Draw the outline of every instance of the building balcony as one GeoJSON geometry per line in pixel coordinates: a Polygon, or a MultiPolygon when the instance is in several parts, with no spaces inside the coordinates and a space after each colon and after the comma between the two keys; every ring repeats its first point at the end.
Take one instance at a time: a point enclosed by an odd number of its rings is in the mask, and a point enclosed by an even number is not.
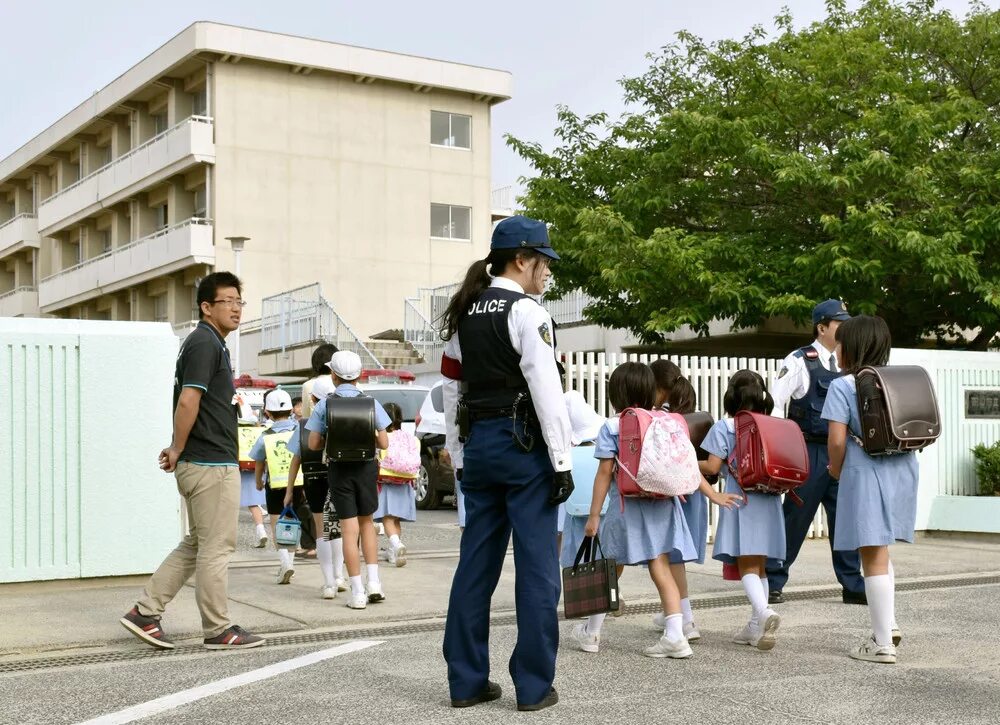
{"type": "Polygon", "coordinates": [[[38,304],[43,312],[50,313],[64,307],[121,290],[196,264],[215,265],[215,253],[212,221],[201,219],[190,219],[91,259],[41,280],[38,291],[38,304]]]}
{"type": "Polygon", "coordinates": [[[0,293],[0,317],[24,317],[37,316],[39,312],[38,297],[36,288],[32,286],[23,286],[4,293],[0,293]]]}
{"type": "Polygon", "coordinates": [[[39,248],[39,239],[37,219],[34,214],[20,214],[5,222],[0,225],[0,259],[27,247],[39,248]]]}
{"type": "Polygon", "coordinates": [[[212,118],[192,116],[130,151],[103,167],[49,197],[38,205],[38,229],[42,236],[48,236],[104,208],[119,202],[150,186],[201,162],[215,163],[215,151],[212,118]]]}

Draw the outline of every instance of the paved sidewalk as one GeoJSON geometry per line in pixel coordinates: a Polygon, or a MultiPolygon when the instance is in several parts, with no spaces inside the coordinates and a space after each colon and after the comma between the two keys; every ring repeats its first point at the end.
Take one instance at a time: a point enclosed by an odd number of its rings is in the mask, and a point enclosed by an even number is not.
{"type": "MultiPolygon", "coordinates": [[[[321,574],[315,561],[298,563],[295,577],[287,587],[273,584],[277,566],[274,551],[249,549],[249,524],[242,523],[241,546],[230,572],[230,610],[234,621],[255,632],[267,633],[367,627],[388,622],[404,622],[445,616],[459,538],[453,510],[420,513],[418,523],[405,526],[404,535],[411,553],[405,568],[392,568],[383,562],[382,577],[388,601],[359,612],[347,609],[344,594],[331,602],[320,599],[321,574]]],[[[71,649],[144,648],[117,621],[139,595],[145,576],[91,580],[0,585],[0,661],[71,649]]],[[[914,580],[1000,571],[1000,542],[946,537],[921,537],[916,544],[895,546],[892,553],[899,582],[914,580]]],[[[785,592],[835,586],[827,541],[807,541],[785,592]]],[[[181,642],[196,643],[201,639],[200,621],[191,585],[182,591],[168,609],[162,624],[171,637],[181,642]]],[[[738,583],[722,581],[720,564],[710,562],[689,568],[689,583],[693,599],[724,594],[741,595],[738,583]]],[[[627,606],[657,601],[654,587],[643,569],[629,568],[622,579],[622,593],[627,606]]],[[[514,566],[509,560],[494,598],[495,613],[513,611],[514,566]]]]}

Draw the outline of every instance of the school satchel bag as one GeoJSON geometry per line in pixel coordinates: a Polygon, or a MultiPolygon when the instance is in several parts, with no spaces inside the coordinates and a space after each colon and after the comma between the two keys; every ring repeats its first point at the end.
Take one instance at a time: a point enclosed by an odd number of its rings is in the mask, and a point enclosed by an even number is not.
{"type": "Polygon", "coordinates": [[[420,452],[420,442],[414,435],[402,430],[398,430],[389,434],[389,449],[379,452],[380,464],[379,481],[394,484],[411,484],[417,480],[422,463],[420,452]]]}
{"type": "Polygon", "coordinates": [[[563,593],[565,617],[569,619],[586,617],[595,614],[618,611],[620,604],[618,593],[617,562],[613,559],[605,558],[598,537],[585,537],[578,551],[572,566],[563,569],[563,593]]]}
{"type": "Polygon", "coordinates": [[[809,461],[807,448],[802,431],[794,421],[748,411],[739,411],[735,417],[735,448],[730,461],[730,469],[743,491],[745,500],[747,493],[787,494],[800,506],[802,501],[795,491],[805,483],[809,476],[809,461]]]}
{"type": "Polygon", "coordinates": [[[922,450],[936,441],[941,432],[940,414],[936,395],[928,373],[921,366],[864,367],[855,375],[862,434],[858,441],[869,456],[887,456],[922,450]]]}
{"type": "Polygon", "coordinates": [[[326,402],[327,433],[326,438],[326,455],[329,462],[336,463],[372,461],[376,459],[375,399],[365,396],[343,397],[330,396],[326,402]]]}
{"type": "MultiPolygon", "coordinates": [[[[708,459],[709,455],[701,446],[715,422],[715,420],[711,414],[707,412],[696,412],[682,415],[687,425],[690,439],[695,448],[698,461],[703,461],[708,459]]],[[[718,474],[709,476],[705,476],[706,480],[713,485],[718,482],[718,474]]]]}
{"type": "Polygon", "coordinates": [[[323,451],[311,449],[308,444],[309,432],[305,427],[307,420],[299,420],[299,453],[303,478],[305,485],[311,485],[328,482],[327,475],[328,467],[323,458],[323,451]]]}
{"type": "Polygon", "coordinates": [[[619,439],[619,453],[617,459],[617,484],[622,497],[663,498],[690,494],[699,488],[701,480],[695,449],[690,440],[683,417],[660,410],[648,410],[637,408],[628,408],[620,414],[619,439]]]}

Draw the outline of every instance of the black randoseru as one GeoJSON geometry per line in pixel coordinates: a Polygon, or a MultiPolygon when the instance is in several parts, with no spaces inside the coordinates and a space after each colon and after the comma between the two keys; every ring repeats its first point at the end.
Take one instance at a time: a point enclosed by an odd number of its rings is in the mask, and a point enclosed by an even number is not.
{"type": "Polygon", "coordinates": [[[331,463],[364,462],[374,460],[376,456],[375,399],[366,396],[346,397],[330,396],[326,402],[327,431],[326,442],[327,459],[331,463]]]}

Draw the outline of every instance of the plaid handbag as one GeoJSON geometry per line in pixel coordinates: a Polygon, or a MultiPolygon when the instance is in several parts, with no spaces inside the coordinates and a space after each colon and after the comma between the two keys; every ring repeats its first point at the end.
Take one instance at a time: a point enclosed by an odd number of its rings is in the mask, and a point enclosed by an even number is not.
{"type": "Polygon", "coordinates": [[[617,562],[613,559],[605,558],[598,537],[584,539],[576,555],[573,566],[563,569],[563,592],[565,617],[569,619],[586,617],[595,614],[617,611],[619,607],[617,572],[617,562]]]}

